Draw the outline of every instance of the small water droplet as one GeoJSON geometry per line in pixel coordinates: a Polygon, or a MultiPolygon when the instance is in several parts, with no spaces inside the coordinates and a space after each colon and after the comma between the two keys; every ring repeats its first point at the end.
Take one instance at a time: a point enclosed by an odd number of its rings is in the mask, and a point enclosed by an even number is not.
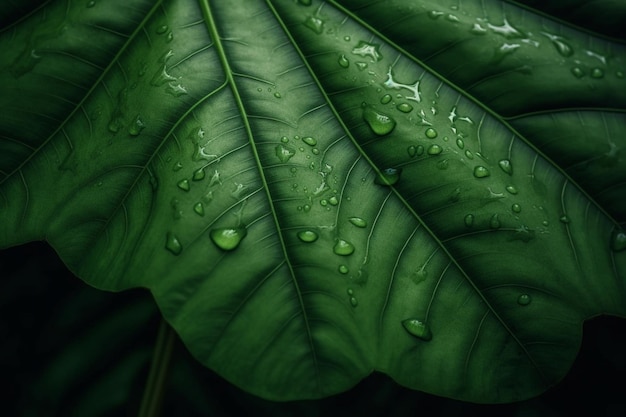
{"type": "Polygon", "coordinates": [[[172,31],[171,31],[167,34],[166,41],[168,43],[169,43],[173,40],[174,36],[172,31]]]}
{"type": "Polygon", "coordinates": [[[465,152],[464,153],[467,158],[471,160],[475,158],[474,157],[473,153],[469,150],[465,150],[465,152]]]}
{"type": "Polygon", "coordinates": [[[177,183],[178,188],[182,189],[180,190],[189,191],[190,189],[190,184],[188,180],[187,179],[183,179],[177,183]]]}
{"type": "Polygon", "coordinates": [[[432,19],[437,19],[441,16],[444,15],[444,12],[432,10],[428,12],[428,17],[432,19]]]}
{"type": "Polygon", "coordinates": [[[360,228],[364,228],[367,227],[367,222],[363,219],[359,217],[351,217],[352,218],[349,218],[350,223],[351,223],[355,226],[360,228]]]}
{"type": "Polygon", "coordinates": [[[140,116],[141,115],[137,115],[129,127],[128,132],[131,136],[138,136],[145,127],[145,124],[140,116]]]}
{"type": "Polygon", "coordinates": [[[396,106],[396,108],[400,111],[404,113],[408,113],[412,111],[414,107],[407,103],[401,103],[396,106]]]}
{"type": "Polygon", "coordinates": [[[611,235],[611,249],[616,252],[622,251],[626,249],[626,233],[624,230],[615,228],[611,235]]]}
{"type": "Polygon", "coordinates": [[[394,119],[385,113],[379,112],[370,106],[366,106],[363,110],[363,118],[367,123],[371,129],[374,133],[380,136],[386,135],[392,132],[396,125],[396,123],[394,119]]]}
{"type": "Polygon", "coordinates": [[[355,249],[353,245],[349,242],[342,239],[338,239],[335,244],[333,248],[333,252],[338,255],[342,256],[346,256],[351,255],[354,251],[355,249]]]}
{"type": "Polygon", "coordinates": [[[350,297],[350,304],[353,306],[351,307],[356,307],[358,306],[358,302],[357,298],[353,296],[354,297],[350,297]]]}
{"type": "Polygon", "coordinates": [[[478,23],[474,23],[473,27],[470,30],[471,33],[478,35],[483,35],[487,33],[488,31],[487,29],[483,27],[478,23]]]}
{"type": "Polygon", "coordinates": [[[510,175],[512,175],[512,165],[510,160],[506,159],[503,159],[498,162],[498,163],[501,169],[506,173],[510,175]]]}
{"type": "Polygon", "coordinates": [[[484,178],[490,176],[490,172],[489,171],[486,167],[482,166],[476,166],[473,171],[473,173],[474,177],[479,178],[484,178]]]}
{"type": "Polygon", "coordinates": [[[346,293],[347,291],[347,294],[351,296],[354,295],[354,290],[351,288],[347,288],[346,293]]]}
{"type": "Polygon", "coordinates": [[[512,211],[516,213],[520,213],[521,211],[521,205],[516,203],[511,206],[512,211]]]}
{"type": "Polygon", "coordinates": [[[317,140],[315,138],[311,137],[305,137],[301,140],[306,144],[307,144],[311,146],[315,146],[317,144],[317,140]]]}
{"type": "Polygon", "coordinates": [[[175,255],[179,255],[182,251],[182,245],[179,240],[177,236],[170,232],[168,232],[166,236],[166,241],[165,248],[175,255]]]}
{"type": "Polygon", "coordinates": [[[464,223],[466,227],[473,227],[474,221],[474,215],[472,214],[467,214],[464,218],[464,223]]]}
{"type": "Polygon", "coordinates": [[[379,51],[379,45],[375,44],[371,44],[367,42],[363,41],[359,41],[358,45],[352,49],[352,53],[359,56],[364,57],[370,57],[374,62],[379,61],[383,58],[379,51]]]}
{"type": "Polygon", "coordinates": [[[156,32],[158,34],[163,34],[168,31],[168,26],[164,24],[157,27],[156,32]]]}
{"type": "Polygon", "coordinates": [[[562,37],[548,33],[542,31],[542,34],[549,38],[559,54],[565,57],[569,57],[574,53],[573,49],[562,37]]]}
{"type": "Polygon", "coordinates": [[[532,300],[530,295],[526,294],[521,294],[518,298],[517,303],[522,306],[526,306],[530,304],[532,300]]]}
{"type": "Polygon", "coordinates": [[[221,249],[226,251],[230,251],[236,249],[240,244],[247,234],[247,231],[245,227],[237,227],[235,228],[218,228],[211,230],[210,237],[214,244],[221,249]]]}
{"type": "Polygon", "coordinates": [[[381,97],[380,102],[383,104],[389,104],[387,103],[391,102],[392,98],[390,94],[386,94],[381,97]]]}
{"type": "Polygon", "coordinates": [[[490,221],[489,223],[491,228],[494,229],[499,229],[501,226],[501,224],[497,214],[493,214],[490,219],[490,221]]]}
{"type": "Polygon", "coordinates": [[[590,75],[592,78],[599,79],[604,77],[604,72],[602,69],[598,68],[593,68],[590,74],[590,75]]]}
{"type": "Polygon", "coordinates": [[[569,224],[570,222],[570,220],[568,216],[564,214],[559,217],[560,222],[564,223],[565,224],[569,224]]]}
{"type": "Polygon", "coordinates": [[[193,207],[194,212],[199,215],[202,216],[204,216],[205,212],[204,210],[204,206],[202,202],[197,202],[193,207]]]}
{"type": "Polygon", "coordinates": [[[356,62],[357,69],[361,70],[359,71],[364,71],[366,68],[367,70],[368,64],[365,62],[356,62]]]}
{"type": "Polygon", "coordinates": [[[203,168],[200,168],[195,171],[194,172],[192,177],[193,181],[199,181],[205,178],[205,172],[203,168]]]}
{"type": "Polygon", "coordinates": [[[284,163],[286,162],[297,153],[296,152],[292,147],[284,145],[285,144],[280,144],[275,147],[276,154],[277,158],[278,156],[279,161],[284,163]]]}
{"type": "Polygon", "coordinates": [[[571,72],[574,76],[578,78],[582,78],[585,74],[583,70],[579,67],[573,67],[571,70],[571,72]]]}
{"type": "Polygon", "coordinates": [[[416,146],[412,145],[407,148],[407,152],[410,158],[411,157],[415,157],[417,153],[417,149],[416,146]]]}
{"type": "Polygon", "coordinates": [[[382,170],[375,180],[375,183],[381,185],[394,185],[399,181],[401,173],[401,169],[391,168],[387,168],[382,170]]]}
{"type": "MultiPolygon", "coordinates": [[[[318,234],[316,232],[309,230],[302,230],[297,233],[297,236],[302,242],[309,243],[315,242],[318,238],[318,234]]],[[[306,206],[304,206],[304,210],[307,211],[306,206]]],[[[310,207],[309,205],[309,209],[310,211],[310,207]]]]}
{"type": "Polygon", "coordinates": [[[625,72],[617,70],[615,74],[617,78],[624,78],[624,73],[625,72]]]}
{"type": "Polygon", "coordinates": [[[511,194],[515,195],[519,192],[518,191],[516,187],[512,185],[509,185],[505,187],[506,191],[510,193],[511,194]]]}
{"type": "Polygon", "coordinates": [[[437,136],[437,132],[435,129],[431,128],[427,128],[425,132],[426,137],[432,139],[436,138],[437,136]]]}
{"type": "Polygon", "coordinates": [[[432,144],[434,145],[430,145],[426,152],[430,155],[437,155],[442,153],[443,149],[442,147],[436,144],[432,144]]]}
{"type": "Polygon", "coordinates": [[[276,92],[273,94],[275,98],[280,98],[283,96],[278,92],[276,92]]]}
{"type": "Polygon", "coordinates": [[[180,170],[183,166],[181,162],[176,162],[173,167],[173,171],[176,172],[180,170]]]}
{"type": "Polygon", "coordinates": [[[86,6],[88,8],[93,8],[95,6],[96,2],[93,0],[92,0],[88,2],[86,6]]]}
{"type": "Polygon", "coordinates": [[[457,138],[456,143],[458,148],[460,149],[464,149],[464,142],[461,138],[457,138]]]}
{"type": "Polygon", "coordinates": [[[324,29],[324,24],[323,20],[318,17],[314,16],[308,16],[305,21],[304,23],[306,27],[307,27],[317,34],[322,34],[324,29]]]}
{"type": "Polygon", "coordinates": [[[430,328],[427,324],[422,321],[418,319],[406,319],[401,322],[403,327],[409,334],[425,341],[428,341],[432,339],[432,334],[430,328]]]}
{"type": "Polygon", "coordinates": [[[343,68],[348,68],[350,64],[350,62],[346,56],[342,54],[339,58],[338,60],[338,64],[343,68]]]}
{"type": "Polygon", "coordinates": [[[349,272],[349,268],[346,265],[342,264],[343,265],[339,265],[338,270],[341,274],[347,274],[349,272]]]}

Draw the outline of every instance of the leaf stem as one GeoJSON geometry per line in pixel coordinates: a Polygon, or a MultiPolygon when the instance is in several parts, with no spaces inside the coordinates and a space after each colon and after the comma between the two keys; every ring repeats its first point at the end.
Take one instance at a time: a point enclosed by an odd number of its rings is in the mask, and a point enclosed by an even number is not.
{"type": "Polygon", "coordinates": [[[160,324],[158,332],[153,356],[147,380],[139,410],[138,417],[157,417],[160,415],[164,392],[168,374],[170,361],[172,356],[176,334],[170,325],[162,318],[160,324]]]}

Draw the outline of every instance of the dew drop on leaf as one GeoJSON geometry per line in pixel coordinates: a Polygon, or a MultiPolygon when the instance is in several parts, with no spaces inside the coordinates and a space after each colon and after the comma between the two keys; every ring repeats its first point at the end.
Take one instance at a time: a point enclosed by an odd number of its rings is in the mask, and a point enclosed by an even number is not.
{"type": "Polygon", "coordinates": [[[435,129],[431,128],[427,128],[425,132],[426,137],[432,139],[436,138],[437,136],[437,132],[435,129]]]}
{"type": "Polygon", "coordinates": [[[512,168],[511,161],[507,159],[503,159],[498,162],[498,163],[501,169],[506,173],[510,175],[512,175],[512,168]]]}
{"type": "Polygon", "coordinates": [[[400,103],[402,104],[398,104],[396,107],[400,112],[407,113],[411,112],[413,110],[413,106],[407,103],[400,103]]]}
{"type": "Polygon", "coordinates": [[[510,193],[511,194],[515,195],[519,192],[518,191],[516,187],[512,185],[509,185],[505,187],[506,191],[510,193]]]}
{"type": "Polygon", "coordinates": [[[367,226],[367,222],[363,219],[359,217],[353,217],[349,218],[350,223],[357,227],[362,228],[368,227],[367,226]]]}
{"type": "Polygon", "coordinates": [[[307,17],[304,23],[306,27],[307,27],[317,34],[322,34],[324,27],[323,29],[324,24],[323,20],[317,17],[313,16],[308,16],[310,17],[307,17]]]}
{"type": "Polygon", "coordinates": [[[464,153],[467,158],[471,160],[475,158],[474,157],[473,153],[469,150],[465,150],[465,152],[464,153]]]}
{"type": "Polygon", "coordinates": [[[355,249],[353,245],[349,242],[342,239],[338,239],[335,244],[333,248],[333,252],[338,255],[343,256],[347,256],[351,255],[354,251],[355,249]]]}
{"type": "Polygon", "coordinates": [[[407,319],[402,321],[402,325],[407,332],[411,335],[425,341],[430,341],[432,338],[432,334],[429,326],[425,323],[418,319],[407,319]]]}
{"type": "Polygon", "coordinates": [[[358,305],[358,301],[356,297],[352,296],[351,298],[350,296],[350,303],[352,306],[353,307],[357,307],[358,305]]]}
{"type": "Polygon", "coordinates": [[[230,251],[236,249],[247,234],[247,231],[245,227],[238,227],[234,228],[217,228],[210,231],[210,237],[214,244],[221,249],[226,251],[230,251]]]}
{"type": "Polygon", "coordinates": [[[195,171],[194,172],[192,178],[195,181],[199,181],[205,178],[205,172],[203,168],[200,168],[195,171]]]}
{"type": "Polygon", "coordinates": [[[459,137],[456,141],[457,147],[460,149],[464,149],[465,143],[464,145],[464,141],[460,138],[459,137]]]}
{"type": "Polygon", "coordinates": [[[96,2],[93,0],[92,0],[88,2],[86,6],[88,8],[93,8],[95,6],[96,2]]]}
{"type": "Polygon", "coordinates": [[[613,230],[611,237],[611,249],[616,252],[622,251],[626,249],[626,232],[623,230],[617,228],[613,230]]]}
{"type": "Polygon", "coordinates": [[[359,56],[363,57],[367,57],[371,58],[375,62],[379,61],[383,58],[379,51],[379,45],[375,44],[371,44],[367,42],[363,41],[359,41],[358,45],[352,49],[352,53],[359,56]]]}
{"type": "Polygon", "coordinates": [[[342,274],[347,274],[349,272],[349,268],[346,265],[342,264],[340,266],[339,264],[338,271],[342,274]]]}
{"type": "Polygon", "coordinates": [[[411,145],[407,148],[407,152],[410,158],[411,157],[415,157],[417,153],[417,149],[416,146],[412,145],[411,145]]]}
{"type": "Polygon", "coordinates": [[[180,171],[179,170],[183,167],[182,163],[178,162],[176,162],[173,167],[174,168],[172,168],[174,172],[180,171]]]}
{"type": "Polygon", "coordinates": [[[190,189],[190,184],[188,180],[187,179],[183,179],[177,183],[178,188],[182,189],[180,190],[189,191],[190,189]]]}
{"type": "Polygon", "coordinates": [[[432,144],[434,145],[430,145],[426,152],[430,155],[437,155],[442,153],[443,149],[442,147],[436,144],[432,144]]]}
{"type": "Polygon", "coordinates": [[[472,227],[474,223],[474,215],[472,214],[467,214],[464,218],[464,223],[466,227],[472,227]]]}
{"type": "Polygon", "coordinates": [[[530,304],[532,300],[530,295],[526,294],[523,294],[518,297],[517,303],[522,306],[526,306],[530,304]]]}
{"type": "Polygon", "coordinates": [[[583,70],[579,67],[573,67],[571,70],[571,72],[574,76],[578,78],[582,78],[585,74],[583,70]]]}
{"type": "Polygon", "coordinates": [[[599,79],[604,77],[604,72],[602,69],[598,68],[593,68],[590,74],[590,75],[592,78],[599,79]]]}
{"type": "Polygon", "coordinates": [[[156,32],[158,34],[163,34],[168,31],[168,26],[164,24],[157,27],[156,32]]]}
{"type": "Polygon", "coordinates": [[[560,216],[559,219],[561,223],[568,224],[570,223],[570,218],[566,215],[564,214],[560,216]]]}
{"type": "Polygon", "coordinates": [[[166,236],[166,241],[165,248],[175,255],[179,255],[182,251],[182,246],[178,238],[173,233],[169,232],[168,232],[166,236]]]}
{"type": "Polygon", "coordinates": [[[363,110],[363,118],[369,126],[374,133],[381,136],[386,135],[392,132],[396,125],[396,123],[394,119],[385,113],[379,112],[370,106],[366,106],[363,110]]]}
{"type": "Polygon", "coordinates": [[[275,147],[276,154],[277,158],[278,156],[279,161],[284,163],[288,161],[289,159],[295,155],[296,151],[292,147],[284,145],[285,144],[280,144],[275,147]]]}
{"type": "MultiPolygon", "coordinates": [[[[318,238],[318,234],[316,232],[309,230],[302,230],[297,233],[297,236],[302,242],[309,243],[315,242],[318,238]]],[[[304,210],[308,212],[305,205],[304,210]]]]}
{"type": "Polygon", "coordinates": [[[489,223],[491,228],[494,229],[499,229],[501,226],[501,224],[497,214],[493,214],[491,218],[489,223]]]}
{"type": "Polygon", "coordinates": [[[520,213],[521,211],[521,205],[516,203],[511,206],[512,211],[516,213],[520,213]]]}
{"type": "Polygon", "coordinates": [[[315,138],[311,137],[306,137],[302,138],[302,140],[305,144],[312,146],[314,146],[317,144],[317,140],[315,138]]]}
{"type": "Polygon", "coordinates": [[[387,168],[382,170],[375,180],[375,183],[381,185],[386,185],[388,186],[396,184],[399,181],[401,173],[401,169],[393,168],[387,168]]]}
{"type": "Polygon", "coordinates": [[[381,104],[389,104],[387,103],[391,102],[392,98],[390,94],[386,94],[382,96],[380,100],[381,104]]]}
{"type": "Polygon", "coordinates": [[[349,60],[348,59],[345,55],[342,54],[339,58],[338,60],[338,64],[343,68],[348,68],[350,64],[349,60]]]}
{"type": "Polygon", "coordinates": [[[479,178],[484,178],[490,176],[490,172],[489,171],[486,167],[482,166],[476,166],[473,171],[473,173],[474,177],[479,178]]]}
{"type": "Polygon", "coordinates": [[[333,206],[337,206],[339,202],[338,198],[336,196],[332,196],[328,199],[328,203],[333,206]]]}

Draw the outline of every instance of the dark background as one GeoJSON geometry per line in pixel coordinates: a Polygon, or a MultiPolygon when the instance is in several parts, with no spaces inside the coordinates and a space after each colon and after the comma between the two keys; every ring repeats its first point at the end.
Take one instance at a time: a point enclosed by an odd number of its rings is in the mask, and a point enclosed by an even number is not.
{"type": "MultiPolygon", "coordinates": [[[[160,321],[158,313],[147,290],[134,290],[115,294],[92,289],[70,273],[47,244],[37,242],[0,251],[0,369],[1,395],[0,416],[82,416],[136,416],[138,410],[160,321]]],[[[278,403],[262,400],[239,390],[196,362],[181,343],[177,341],[163,406],[163,416],[353,416],[483,416],[567,416],[626,417],[626,320],[612,317],[599,317],[585,323],[581,351],[569,374],[561,383],[539,397],[519,403],[496,405],[481,405],[455,401],[402,388],[383,375],[374,374],[347,392],[321,400],[278,403]]]]}

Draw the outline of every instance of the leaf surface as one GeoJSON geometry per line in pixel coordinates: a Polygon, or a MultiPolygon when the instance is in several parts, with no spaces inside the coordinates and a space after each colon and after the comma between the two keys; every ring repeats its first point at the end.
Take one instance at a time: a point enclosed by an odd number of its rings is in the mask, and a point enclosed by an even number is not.
{"type": "Polygon", "coordinates": [[[162,312],[197,359],[244,389],[270,399],[318,398],[346,390],[374,370],[383,371],[407,387],[474,402],[506,402],[537,395],[562,378],[577,353],[583,319],[602,313],[625,315],[626,236],[620,226],[624,223],[626,66],[625,45],[515,3],[482,0],[444,6],[429,1],[189,1],[66,1],[49,1],[32,7],[5,4],[11,16],[0,33],[0,112],[0,246],[46,238],[76,275],[98,288],[117,291],[134,287],[149,287],[162,312]]]}

